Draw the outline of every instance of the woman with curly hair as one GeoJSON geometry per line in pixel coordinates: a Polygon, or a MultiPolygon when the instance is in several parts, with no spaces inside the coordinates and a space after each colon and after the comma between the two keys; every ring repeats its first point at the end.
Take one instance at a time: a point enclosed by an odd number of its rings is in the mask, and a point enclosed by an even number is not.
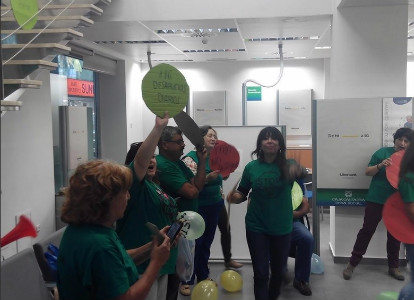
{"type": "Polygon", "coordinates": [[[155,236],[152,243],[151,260],[145,273],[138,278],[138,274],[134,261],[140,258],[146,246],[126,251],[113,227],[115,221],[122,217],[130,197],[128,190],[132,183],[132,173],[127,167],[114,163],[101,160],[95,160],[79,165],[70,179],[69,186],[65,192],[66,198],[62,209],[61,220],[69,224],[61,240],[58,259],[58,274],[57,285],[60,299],[145,299],[160,269],[169,258],[170,248],[169,238],[165,236],[168,227],[164,227],[162,231],[166,239],[159,245],[155,236]]]}

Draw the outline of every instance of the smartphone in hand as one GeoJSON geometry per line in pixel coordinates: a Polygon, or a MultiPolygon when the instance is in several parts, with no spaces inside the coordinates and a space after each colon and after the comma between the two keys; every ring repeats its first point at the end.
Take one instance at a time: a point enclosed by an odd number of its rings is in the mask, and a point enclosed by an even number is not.
{"type": "MultiPolygon", "coordinates": [[[[181,230],[183,226],[183,222],[178,220],[171,224],[171,225],[167,233],[167,235],[170,239],[170,243],[173,243],[176,237],[181,230]]],[[[160,232],[160,231],[156,225],[148,221],[145,225],[152,233],[158,237],[158,244],[160,244],[164,241],[164,237],[160,232]]]]}
{"type": "Polygon", "coordinates": [[[170,242],[173,243],[175,239],[181,230],[184,224],[182,221],[178,220],[177,220],[173,223],[172,223],[167,233],[167,235],[170,239],[170,242]]]}

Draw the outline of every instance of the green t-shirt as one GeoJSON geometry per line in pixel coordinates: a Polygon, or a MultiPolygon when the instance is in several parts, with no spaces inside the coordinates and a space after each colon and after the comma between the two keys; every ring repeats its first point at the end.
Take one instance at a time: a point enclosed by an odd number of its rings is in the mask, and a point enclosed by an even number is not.
{"type": "MultiPolygon", "coordinates": [[[[386,200],[397,190],[392,186],[391,185],[386,177],[386,168],[382,167],[372,178],[368,192],[366,201],[381,204],[385,204],[386,200]]],[[[376,151],[372,156],[369,162],[368,166],[372,166],[376,165],[380,163],[385,159],[389,158],[395,151],[394,147],[383,147],[376,151]]]]}
{"type": "Polygon", "coordinates": [[[403,202],[408,203],[413,203],[414,201],[414,173],[410,172],[407,172],[404,177],[400,178],[398,187],[402,198],[403,202]]]}
{"type": "Polygon", "coordinates": [[[198,203],[197,199],[188,199],[180,196],[177,192],[186,182],[190,183],[194,175],[188,167],[181,160],[175,161],[171,161],[161,155],[157,155],[156,158],[157,164],[158,176],[162,189],[170,195],[175,198],[180,197],[177,201],[178,209],[180,212],[185,211],[198,211],[198,203]]]}
{"type": "Polygon", "coordinates": [[[138,273],[135,264],[131,258],[127,253],[118,236],[113,229],[101,226],[93,225],[69,225],[65,231],[60,244],[58,262],[58,276],[57,283],[60,299],[64,300],[101,299],[113,299],[125,293],[138,279],[138,273]]]}
{"type": "Polygon", "coordinates": [[[292,230],[293,211],[291,193],[293,182],[288,182],[282,178],[281,171],[277,165],[263,162],[257,160],[253,160],[247,164],[243,172],[239,187],[245,190],[251,190],[250,195],[250,203],[248,207],[245,219],[247,231],[259,232],[274,235],[282,235],[289,234],[292,230]]]}
{"type": "MultiPolygon", "coordinates": [[[[205,184],[203,188],[200,192],[198,198],[198,202],[199,206],[206,206],[216,204],[222,200],[222,185],[223,179],[221,173],[216,179],[205,184]]],[[[199,162],[196,151],[192,150],[185,156],[190,158],[197,164],[199,162]]],[[[206,161],[206,175],[212,172],[209,162],[209,156],[206,161]]]]}
{"type": "MultiPolygon", "coordinates": [[[[176,218],[178,211],[175,200],[167,194],[155,183],[146,179],[139,182],[134,169],[133,162],[129,166],[134,174],[133,179],[133,183],[129,191],[131,197],[128,203],[123,217],[116,222],[116,231],[126,249],[133,249],[144,245],[152,240],[152,233],[145,225],[146,221],[154,224],[160,229],[168,225],[171,225],[176,218]]],[[[178,248],[175,247],[170,250],[170,258],[164,265],[160,271],[160,275],[169,274],[174,274],[178,248]]],[[[149,259],[147,261],[137,266],[139,274],[143,274],[149,263],[149,259]]]]}

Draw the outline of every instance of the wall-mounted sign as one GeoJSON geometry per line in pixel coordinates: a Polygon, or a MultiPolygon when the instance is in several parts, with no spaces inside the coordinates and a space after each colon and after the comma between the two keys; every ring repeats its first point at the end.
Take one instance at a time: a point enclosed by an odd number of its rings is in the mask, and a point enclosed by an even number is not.
{"type": "Polygon", "coordinates": [[[68,78],[67,81],[68,95],[73,96],[90,97],[94,97],[94,82],[88,81],[79,80],[71,79],[68,78]]]}
{"type": "Polygon", "coordinates": [[[253,86],[249,87],[246,87],[247,95],[247,101],[261,101],[262,99],[262,93],[261,86],[253,86]]]}

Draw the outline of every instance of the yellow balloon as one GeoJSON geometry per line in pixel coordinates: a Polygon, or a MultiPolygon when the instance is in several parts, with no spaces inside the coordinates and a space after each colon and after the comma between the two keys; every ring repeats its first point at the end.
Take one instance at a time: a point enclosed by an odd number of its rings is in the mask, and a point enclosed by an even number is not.
{"type": "Polygon", "coordinates": [[[236,292],[242,289],[243,283],[242,277],[241,277],[239,273],[233,270],[227,270],[222,273],[220,280],[222,286],[226,291],[231,292],[236,292]]]}
{"type": "Polygon", "coordinates": [[[215,282],[210,280],[203,280],[198,283],[194,288],[191,294],[191,300],[217,300],[218,296],[218,291],[217,286],[215,282]]]}

